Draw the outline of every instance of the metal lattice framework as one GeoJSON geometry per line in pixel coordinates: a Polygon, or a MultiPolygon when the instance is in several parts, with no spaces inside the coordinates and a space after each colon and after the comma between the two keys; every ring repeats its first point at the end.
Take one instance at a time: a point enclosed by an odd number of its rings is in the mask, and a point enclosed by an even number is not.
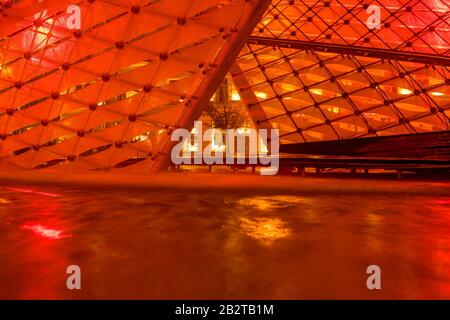
{"type": "Polygon", "coordinates": [[[271,7],[267,12],[251,36],[287,39],[320,43],[404,51],[424,53],[448,56],[450,52],[450,38],[448,34],[450,27],[450,2],[446,0],[377,0],[373,1],[355,0],[274,0],[271,7]],[[371,5],[379,8],[380,18],[379,27],[370,29],[367,22],[371,20],[371,5]]]}
{"type": "Polygon", "coordinates": [[[376,1],[338,0],[101,0],[5,0],[0,3],[0,169],[45,169],[66,171],[115,170],[142,172],[158,171],[168,166],[171,147],[170,133],[178,127],[191,128],[230,67],[237,88],[258,127],[280,127],[283,143],[290,143],[445,130],[449,130],[450,84],[449,62],[450,44],[450,17],[448,0],[380,0],[376,1]],[[73,21],[73,5],[80,9],[81,25],[75,29],[69,26],[73,21]],[[367,27],[374,6],[380,10],[376,27],[367,27]]]}
{"type": "Polygon", "coordinates": [[[118,169],[145,172],[157,170],[167,162],[171,130],[180,127],[189,127],[191,120],[197,117],[228,69],[269,4],[267,0],[107,0],[68,1],[56,0],[13,0],[0,3],[0,169],[51,169],[80,171],[118,169]],[[71,31],[68,25],[73,17],[68,14],[71,5],[77,5],[81,13],[81,28],[71,31]]]}
{"type": "Polygon", "coordinates": [[[257,126],[279,127],[283,143],[295,143],[387,135],[450,130],[450,72],[448,68],[450,43],[450,8],[448,2],[436,0],[408,1],[374,1],[369,4],[381,7],[381,20],[379,29],[370,30],[366,23],[368,2],[343,0],[322,1],[274,0],[231,70],[232,74],[241,96],[257,126]]]}

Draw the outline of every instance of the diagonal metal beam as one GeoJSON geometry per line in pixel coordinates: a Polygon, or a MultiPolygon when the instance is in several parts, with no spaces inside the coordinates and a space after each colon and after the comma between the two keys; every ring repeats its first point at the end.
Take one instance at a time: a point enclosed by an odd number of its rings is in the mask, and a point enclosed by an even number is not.
{"type": "MultiPolygon", "coordinates": [[[[234,33],[215,59],[213,63],[217,68],[206,77],[197,91],[195,95],[197,98],[190,107],[190,112],[187,111],[179,123],[179,127],[190,130],[193,128],[195,120],[199,119],[208,103],[239,54],[246,42],[249,36],[266,11],[272,0],[254,0],[252,1],[246,1],[250,4],[241,17],[237,25],[238,30],[234,33]]],[[[161,148],[157,157],[151,167],[148,171],[152,173],[156,173],[168,168],[171,162],[171,151],[178,142],[172,142],[169,137],[165,142],[161,148]]]]}
{"type": "Polygon", "coordinates": [[[358,56],[364,56],[385,59],[391,59],[403,61],[437,65],[450,66],[450,57],[402,51],[391,50],[374,48],[353,46],[333,44],[329,44],[317,42],[271,38],[251,36],[248,39],[248,44],[288,48],[303,50],[311,50],[335,53],[340,54],[348,54],[358,56]]]}

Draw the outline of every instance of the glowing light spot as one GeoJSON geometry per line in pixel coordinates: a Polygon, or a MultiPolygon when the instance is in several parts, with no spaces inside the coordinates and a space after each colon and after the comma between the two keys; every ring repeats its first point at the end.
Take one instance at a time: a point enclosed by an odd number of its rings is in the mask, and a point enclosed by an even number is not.
{"type": "Polygon", "coordinates": [[[432,201],[433,203],[438,204],[446,205],[450,205],[450,198],[444,198],[440,199],[437,199],[432,201]]]}
{"type": "Polygon", "coordinates": [[[398,88],[397,90],[398,94],[403,95],[408,95],[412,94],[412,91],[408,89],[404,88],[398,88]]]}
{"type": "Polygon", "coordinates": [[[241,99],[241,98],[238,92],[237,91],[233,91],[231,94],[231,100],[234,101],[240,101],[241,99]]]}
{"type": "Polygon", "coordinates": [[[6,189],[17,192],[26,193],[30,193],[38,195],[53,197],[58,197],[59,195],[57,194],[45,192],[37,191],[29,189],[21,188],[10,187],[6,187],[6,189]]]}
{"type": "Polygon", "coordinates": [[[246,198],[242,199],[238,201],[238,205],[244,207],[251,207],[260,210],[271,210],[283,208],[290,206],[306,202],[304,198],[293,196],[287,196],[279,195],[277,196],[256,197],[246,198]]]}
{"type": "Polygon", "coordinates": [[[323,90],[321,89],[313,89],[315,88],[309,90],[309,91],[314,94],[319,95],[323,95],[323,90]]]}
{"type": "Polygon", "coordinates": [[[255,92],[255,96],[261,99],[267,99],[268,95],[264,92],[255,92]]]}
{"type": "Polygon", "coordinates": [[[332,107],[328,108],[329,113],[330,112],[334,112],[332,113],[338,114],[340,112],[340,108],[339,107],[335,107],[331,108],[332,107]]]}
{"type": "Polygon", "coordinates": [[[243,218],[241,220],[241,227],[248,236],[253,239],[262,241],[263,244],[270,245],[275,241],[281,239],[289,237],[291,234],[291,229],[287,227],[287,223],[278,218],[257,218],[253,219],[243,218]]]}
{"type": "Polygon", "coordinates": [[[431,92],[431,95],[439,97],[446,95],[445,94],[441,92],[431,92]]]}
{"type": "Polygon", "coordinates": [[[62,230],[49,228],[40,224],[26,224],[21,227],[25,230],[29,230],[34,234],[43,238],[55,240],[58,240],[63,238],[70,237],[70,236],[64,234],[62,230]]]}
{"type": "Polygon", "coordinates": [[[382,215],[378,215],[373,213],[368,213],[365,218],[368,223],[369,224],[373,226],[378,225],[379,225],[383,222],[384,218],[382,215]]]}
{"type": "Polygon", "coordinates": [[[4,66],[0,65],[0,74],[1,74],[6,77],[10,77],[12,75],[12,71],[10,70],[13,70],[9,67],[4,66]]]}

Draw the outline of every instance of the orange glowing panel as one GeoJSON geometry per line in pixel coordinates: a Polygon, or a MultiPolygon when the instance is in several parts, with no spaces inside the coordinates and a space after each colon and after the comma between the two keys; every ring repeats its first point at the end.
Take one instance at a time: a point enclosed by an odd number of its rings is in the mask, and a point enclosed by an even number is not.
{"type": "Polygon", "coordinates": [[[269,128],[275,127],[280,129],[281,143],[285,144],[428,132],[449,130],[450,88],[450,6],[448,1],[436,0],[375,1],[369,4],[365,1],[351,0],[340,1],[334,0],[309,1],[305,0],[276,0],[271,5],[254,31],[230,70],[241,99],[245,103],[256,126],[269,128]],[[379,22],[374,26],[374,19],[379,22]]]}
{"type": "Polygon", "coordinates": [[[210,99],[216,88],[269,4],[269,0],[135,0],[87,1],[43,0],[1,1],[0,14],[0,170],[31,169],[70,171],[111,170],[150,172],[164,167],[170,145],[169,140],[172,129],[188,126],[210,99]]]}
{"type": "Polygon", "coordinates": [[[254,31],[252,36],[286,39],[375,48],[445,55],[449,55],[450,45],[450,14],[450,3],[445,0],[379,0],[375,1],[349,0],[275,0],[254,31]]]}

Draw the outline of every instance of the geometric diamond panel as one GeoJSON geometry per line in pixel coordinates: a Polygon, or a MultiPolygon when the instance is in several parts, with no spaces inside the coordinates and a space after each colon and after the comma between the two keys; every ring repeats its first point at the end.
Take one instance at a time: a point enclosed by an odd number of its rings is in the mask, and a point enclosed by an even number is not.
{"type": "Polygon", "coordinates": [[[360,1],[292,1],[274,1],[252,34],[252,40],[243,50],[230,71],[240,94],[257,126],[280,128],[282,144],[416,133],[450,130],[450,71],[447,65],[415,62],[369,56],[329,52],[312,47],[307,49],[284,46],[255,44],[255,39],[280,39],[305,43],[317,43],[331,46],[335,45],[361,48],[360,52],[364,52],[365,47],[399,52],[425,54],[432,58],[450,56],[450,2],[435,0],[409,1],[374,1],[369,5],[377,5],[381,11],[379,28],[370,29],[367,24],[369,15],[367,2],[360,1]]]}
{"type": "Polygon", "coordinates": [[[356,56],[343,56],[339,54],[283,48],[249,45],[242,52],[233,71],[235,82],[240,84],[240,93],[257,125],[268,124],[279,128],[283,143],[293,143],[412,133],[450,130],[450,70],[443,66],[434,66],[402,61],[388,61],[375,58],[356,56]]]}
{"type": "Polygon", "coordinates": [[[372,1],[352,0],[273,0],[272,5],[254,31],[253,36],[276,38],[345,45],[441,55],[450,55],[450,2],[446,0],[378,0],[372,1]],[[372,20],[379,17],[379,21],[372,20]],[[374,13],[379,14],[375,18],[374,13]]]}
{"type": "Polygon", "coordinates": [[[165,156],[164,151],[172,130],[186,124],[182,122],[195,110],[203,107],[197,103],[215,90],[211,86],[225,75],[227,66],[222,67],[224,59],[239,45],[236,55],[244,43],[239,43],[239,37],[250,33],[269,3],[261,0],[131,0],[88,1],[34,0],[8,0],[0,4],[0,169],[50,169],[78,171],[122,169],[148,173],[165,156]]]}

